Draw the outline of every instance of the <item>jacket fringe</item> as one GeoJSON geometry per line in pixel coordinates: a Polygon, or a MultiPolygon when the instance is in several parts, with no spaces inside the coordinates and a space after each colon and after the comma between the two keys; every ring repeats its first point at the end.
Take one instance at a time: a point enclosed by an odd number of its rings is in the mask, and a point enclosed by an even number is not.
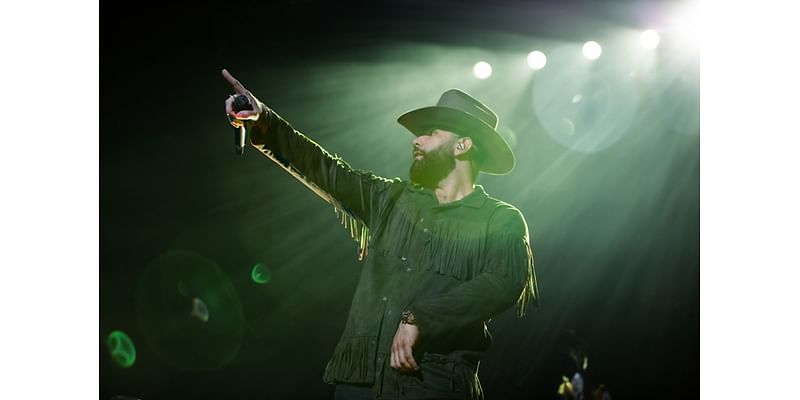
{"type": "MultiPolygon", "coordinates": [[[[417,267],[424,271],[429,271],[452,277],[461,281],[467,281],[484,272],[498,273],[520,284],[521,292],[517,303],[519,316],[524,315],[530,303],[538,304],[538,290],[535,280],[532,251],[526,235],[503,231],[489,232],[489,226],[485,225],[482,229],[464,229],[464,221],[455,221],[439,220],[435,229],[429,229],[429,233],[413,223],[409,223],[401,218],[395,218],[388,223],[394,226],[385,226],[380,229],[381,233],[389,231],[393,233],[391,241],[383,241],[381,251],[384,255],[399,256],[407,256],[414,241],[415,235],[430,235],[428,248],[413,255],[417,267]]],[[[412,221],[419,221],[423,216],[421,212],[403,207],[405,216],[412,221]]]]}
{"type": "Polygon", "coordinates": [[[328,383],[340,382],[361,383],[372,382],[374,378],[374,373],[370,371],[369,366],[375,361],[369,359],[371,355],[375,355],[375,347],[371,342],[376,338],[369,336],[356,336],[340,342],[336,347],[333,356],[329,361],[326,368],[324,376],[324,381],[328,383]],[[334,371],[341,373],[342,370],[348,372],[347,376],[334,375],[334,371]]]}
{"type": "Polygon", "coordinates": [[[362,261],[366,257],[367,251],[367,244],[369,240],[369,230],[366,224],[355,216],[348,210],[335,198],[330,194],[306,178],[290,164],[276,156],[271,150],[265,148],[260,151],[276,164],[306,186],[321,198],[333,206],[334,213],[346,230],[349,229],[351,238],[358,243],[358,249],[357,260],[362,261]]]}

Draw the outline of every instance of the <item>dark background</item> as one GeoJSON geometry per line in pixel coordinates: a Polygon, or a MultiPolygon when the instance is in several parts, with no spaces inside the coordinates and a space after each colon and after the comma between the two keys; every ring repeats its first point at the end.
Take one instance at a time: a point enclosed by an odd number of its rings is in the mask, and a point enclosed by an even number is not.
{"type": "MultiPolygon", "coordinates": [[[[340,335],[359,272],[355,245],[337,224],[330,207],[249,147],[243,157],[233,155],[232,135],[221,107],[230,90],[218,71],[227,68],[266,103],[329,150],[343,156],[351,165],[389,176],[406,176],[411,138],[394,120],[402,111],[435,103],[440,93],[460,78],[437,75],[450,47],[459,59],[469,51],[525,54],[532,49],[609,37],[615,29],[644,29],[675,2],[569,0],[557,2],[397,1],[382,2],[250,1],[228,4],[207,1],[157,6],[122,4],[101,7],[100,300],[100,399],[122,394],[145,399],[222,398],[332,398],[332,388],[321,381],[323,369],[340,335]],[[173,312],[166,280],[180,281],[191,268],[200,275],[221,274],[228,283],[197,288],[236,301],[209,304],[209,324],[219,320],[217,312],[241,315],[226,325],[194,325],[182,320],[188,313],[173,312]],[[129,369],[112,362],[105,339],[114,330],[124,330],[136,344],[137,360],[129,369]],[[161,257],[179,249],[208,261],[169,271],[161,257]],[[250,268],[259,262],[271,268],[271,282],[261,286],[250,280],[250,268]],[[211,350],[230,354],[222,364],[201,355],[211,350]],[[186,334],[186,341],[169,342],[154,332],[186,334]],[[403,71],[402,80],[390,72],[403,71]]],[[[530,94],[537,84],[534,78],[512,83],[502,78],[502,61],[491,80],[467,88],[500,114],[502,133],[514,135],[518,167],[506,177],[480,176],[488,193],[517,205],[529,221],[543,306],[519,320],[509,311],[491,321],[495,342],[481,366],[480,377],[488,399],[555,398],[561,375],[571,375],[563,332],[573,330],[587,343],[590,385],[605,383],[615,398],[694,398],[699,386],[699,146],[697,60],[676,64],[662,54],[652,81],[638,81],[638,109],[617,140],[596,152],[575,151],[547,134],[542,116],[532,112],[530,94]]],[[[558,73],[555,61],[541,73],[558,73]]]]}

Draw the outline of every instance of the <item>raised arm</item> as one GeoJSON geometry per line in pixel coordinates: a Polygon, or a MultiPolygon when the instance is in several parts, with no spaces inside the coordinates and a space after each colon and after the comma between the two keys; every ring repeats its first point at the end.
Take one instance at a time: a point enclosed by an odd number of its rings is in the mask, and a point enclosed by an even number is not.
{"type": "Polygon", "coordinates": [[[367,172],[353,169],[343,160],[330,154],[311,139],[294,129],[291,125],[260,101],[226,70],[222,70],[223,77],[230,83],[235,93],[246,96],[254,108],[236,113],[233,109],[233,96],[226,100],[226,113],[232,117],[231,124],[238,127],[242,124],[251,125],[250,141],[253,146],[283,166],[297,177],[304,180],[313,190],[317,188],[330,195],[333,205],[371,227],[374,215],[381,211],[389,199],[388,192],[397,180],[389,180],[367,172]]]}

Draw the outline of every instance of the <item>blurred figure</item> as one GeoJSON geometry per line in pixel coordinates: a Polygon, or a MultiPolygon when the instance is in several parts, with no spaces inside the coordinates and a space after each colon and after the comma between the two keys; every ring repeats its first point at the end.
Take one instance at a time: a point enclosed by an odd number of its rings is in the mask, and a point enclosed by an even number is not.
{"type": "MultiPolygon", "coordinates": [[[[572,329],[565,329],[561,334],[557,342],[558,356],[557,367],[561,369],[562,377],[562,381],[559,386],[557,392],[559,399],[566,400],[585,400],[589,398],[587,395],[591,386],[591,383],[587,373],[589,357],[588,356],[588,343],[582,338],[572,329]],[[571,378],[567,377],[571,374],[571,378]]],[[[590,392],[592,400],[610,400],[611,396],[604,384],[600,384],[599,386],[590,392]]]]}
{"type": "Polygon", "coordinates": [[[592,393],[592,400],[611,400],[611,395],[609,391],[607,389],[604,384],[600,384],[592,393]]]}

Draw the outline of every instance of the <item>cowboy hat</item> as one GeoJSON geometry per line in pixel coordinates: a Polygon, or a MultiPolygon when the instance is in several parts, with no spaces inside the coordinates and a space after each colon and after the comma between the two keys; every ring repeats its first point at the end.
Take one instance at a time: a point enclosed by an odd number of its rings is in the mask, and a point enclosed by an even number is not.
{"type": "Polygon", "coordinates": [[[484,173],[499,175],[507,174],[513,169],[515,162],[514,156],[508,144],[497,131],[498,115],[478,100],[458,89],[451,89],[444,92],[435,106],[425,107],[407,112],[398,117],[398,122],[417,136],[428,134],[433,129],[441,129],[450,131],[460,136],[470,137],[485,157],[479,168],[484,173]]]}

